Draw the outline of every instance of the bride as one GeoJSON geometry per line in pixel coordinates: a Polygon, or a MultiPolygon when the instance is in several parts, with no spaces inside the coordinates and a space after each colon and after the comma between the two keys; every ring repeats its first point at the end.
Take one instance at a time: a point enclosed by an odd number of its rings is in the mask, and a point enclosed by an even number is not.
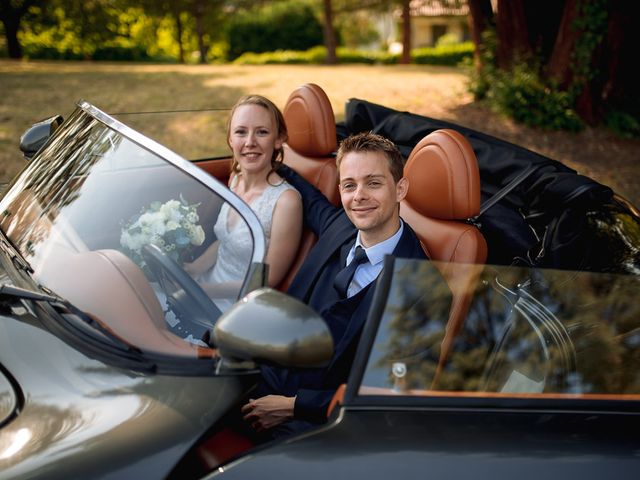
{"type": "MultiPolygon", "coordinates": [[[[267,239],[267,249],[266,262],[269,266],[268,284],[273,287],[279,284],[288,270],[297,251],[302,229],[302,205],[299,193],[275,172],[283,157],[283,144],[287,139],[287,130],[282,113],[269,99],[258,95],[249,95],[240,99],[232,109],[228,124],[227,139],[233,155],[229,187],[253,209],[260,221],[267,239]]],[[[252,238],[244,221],[225,202],[213,230],[217,239],[200,257],[185,265],[185,270],[198,279],[221,311],[228,309],[238,295],[242,280],[249,267],[252,249],[252,238]]]]}

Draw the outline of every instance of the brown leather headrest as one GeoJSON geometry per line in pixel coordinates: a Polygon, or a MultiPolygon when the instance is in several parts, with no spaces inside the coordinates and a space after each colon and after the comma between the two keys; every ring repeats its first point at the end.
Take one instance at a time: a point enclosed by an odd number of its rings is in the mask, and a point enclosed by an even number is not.
{"type": "Polygon", "coordinates": [[[299,154],[312,157],[325,157],[336,151],[337,145],[335,118],[331,104],[325,92],[317,85],[309,83],[299,87],[289,96],[283,112],[288,131],[288,145],[299,154]]]}
{"type": "Polygon", "coordinates": [[[409,180],[409,189],[405,201],[415,210],[424,216],[446,220],[462,220],[478,215],[480,210],[480,176],[476,156],[470,144],[459,132],[448,129],[441,129],[433,132],[425,137],[414,147],[404,168],[404,174],[409,180]]]}

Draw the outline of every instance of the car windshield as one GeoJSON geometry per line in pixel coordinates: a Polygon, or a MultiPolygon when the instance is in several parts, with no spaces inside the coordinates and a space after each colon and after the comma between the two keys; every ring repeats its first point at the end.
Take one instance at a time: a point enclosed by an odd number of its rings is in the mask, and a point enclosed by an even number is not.
{"type": "Polygon", "coordinates": [[[489,397],[514,396],[561,398],[612,399],[637,398],[640,393],[640,305],[637,300],[640,290],[640,280],[638,276],[501,266],[460,266],[453,277],[451,267],[433,262],[398,259],[393,266],[393,274],[386,300],[380,310],[380,324],[374,340],[359,391],[360,395],[381,395],[489,397]]]}
{"type": "Polygon", "coordinates": [[[198,110],[160,111],[136,112],[116,112],[111,115],[126,124],[130,127],[177,153],[186,159],[193,160],[226,157],[230,156],[226,137],[227,122],[230,112],[230,107],[198,110]]]}
{"type": "Polygon", "coordinates": [[[13,183],[1,202],[0,227],[33,268],[35,281],[66,299],[85,312],[102,327],[127,343],[143,351],[200,358],[212,357],[213,353],[202,340],[219,315],[235,301],[247,280],[251,265],[264,259],[264,237],[257,219],[246,205],[221,184],[192,164],[84,102],[72,115],[13,183]],[[184,266],[208,251],[215,251],[216,233],[213,227],[228,229],[227,218],[233,221],[232,227],[242,241],[245,260],[235,266],[234,278],[213,293],[211,265],[205,271],[186,274],[184,266]]]}

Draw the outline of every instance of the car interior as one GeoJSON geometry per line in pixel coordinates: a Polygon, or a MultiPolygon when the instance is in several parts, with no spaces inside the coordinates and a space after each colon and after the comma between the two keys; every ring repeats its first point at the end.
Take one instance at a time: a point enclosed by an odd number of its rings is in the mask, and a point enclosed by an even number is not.
{"type": "MultiPolygon", "coordinates": [[[[471,221],[480,212],[480,177],[475,155],[472,148],[463,136],[452,130],[440,130],[427,136],[415,147],[405,166],[405,174],[410,180],[409,193],[401,205],[401,216],[416,232],[428,257],[439,261],[441,272],[452,292],[452,300],[446,334],[441,346],[439,366],[445,365],[455,335],[464,319],[479,275],[487,255],[487,245],[480,231],[471,221]]],[[[293,91],[286,102],[283,112],[289,135],[285,148],[284,162],[322,192],[335,205],[339,205],[338,174],[335,162],[335,153],[337,149],[335,118],[328,96],[317,84],[304,84],[293,91]]],[[[222,457],[229,458],[248,448],[247,441],[230,429],[222,429],[198,449],[198,460],[209,467],[219,464],[222,457]],[[237,444],[237,450],[229,447],[237,444]]],[[[285,291],[308,252],[317,240],[311,231],[305,230],[294,262],[278,289],[285,291]]],[[[201,166],[214,175],[221,170],[208,162],[201,166]]],[[[336,396],[337,403],[344,389],[340,389],[336,396]]]]}
{"type": "MultiPolygon", "coordinates": [[[[449,321],[441,348],[439,369],[445,364],[453,341],[467,312],[473,293],[475,284],[487,257],[487,244],[480,230],[472,222],[480,211],[480,177],[475,152],[462,134],[450,129],[443,129],[426,136],[412,151],[405,166],[405,175],[410,181],[409,191],[401,206],[401,216],[417,233],[428,256],[443,266],[441,272],[453,294],[449,321]]],[[[335,162],[335,153],[337,149],[335,116],[329,99],[323,89],[315,84],[310,83],[299,86],[291,93],[284,107],[283,112],[289,135],[285,148],[284,162],[322,192],[335,205],[339,205],[338,174],[335,162]]],[[[313,233],[305,229],[298,252],[289,271],[278,288],[285,291],[316,239],[313,233]]],[[[197,164],[222,181],[228,180],[228,163],[218,161],[214,168],[215,161],[197,164]]]]}

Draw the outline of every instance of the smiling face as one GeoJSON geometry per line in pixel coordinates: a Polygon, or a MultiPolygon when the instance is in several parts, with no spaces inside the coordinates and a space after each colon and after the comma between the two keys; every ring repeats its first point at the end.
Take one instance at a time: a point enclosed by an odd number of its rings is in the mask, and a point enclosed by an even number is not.
{"type": "Polygon", "coordinates": [[[341,201],[346,213],[351,221],[361,232],[361,240],[366,248],[385,240],[395,234],[399,227],[399,213],[398,204],[407,194],[408,181],[403,177],[396,183],[389,168],[389,163],[384,153],[380,151],[352,151],[345,154],[341,160],[339,168],[341,201]]]}
{"type": "Polygon", "coordinates": [[[273,115],[265,108],[259,105],[251,104],[244,104],[236,108],[231,119],[228,141],[233,153],[234,158],[243,173],[252,173],[269,172],[271,168],[271,163],[274,156],[274,151],[281,148],[283,141],[280,137],[273,115]]]}

